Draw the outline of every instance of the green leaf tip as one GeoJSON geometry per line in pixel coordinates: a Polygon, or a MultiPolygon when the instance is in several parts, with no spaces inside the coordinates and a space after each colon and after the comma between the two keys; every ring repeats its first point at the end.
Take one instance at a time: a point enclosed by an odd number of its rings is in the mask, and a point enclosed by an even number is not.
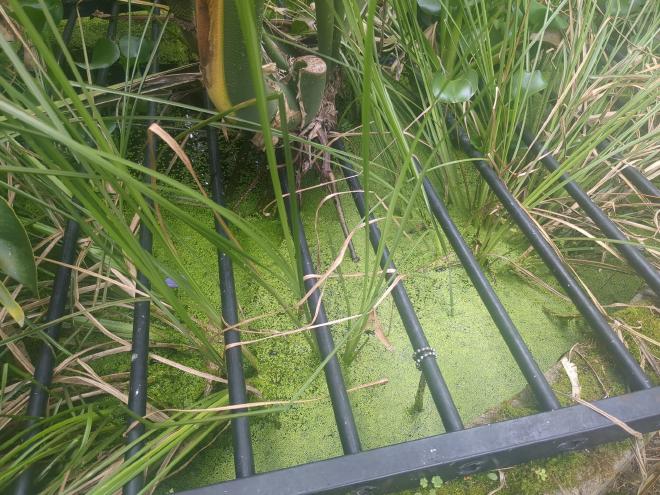
{"type": "Polygon", "coordinates": [[[4,307],[12,318],[22,327],[24,324],[24,313],[21,307],[13,298],[11,294],[2,282],[0,280],[0,307],[4,307]]]}
{"type": "Polygon", "coordinates": [[[27,233],[13,210],[4,198],[0,198],[0,271],[30,289],[37,296],[37,271],[32,249],[27,233]]]}
{"type": "MultiPolygon", "coordinates": [[[[106,38],[99,39],[94,46],[91,58],[87,66],[92,70],[105,68],[109,67],[119,59],[120,55],[120,49],[116,43],[111,40],[106,38]]],[[[86,64],[82,62],[75,63],[81,68],[85,68],[86,64]]]]}
{"type": "Polygon", "coordinates": [[[434,96],[441,102],[448,103],[458,103],[470,100],[476,92],[478,88],[478,75],[476,71],[469,69],[453,79],[448,79],[445,74],[440,72],[435,75],[432,82],[432,88],[434,96]]]}
{"type": "Polygon", "coordinates": [[[434,18],[439,18],[442,8],[442,4],[440,0],[417,0],[417,4],[420,10],[424,13],[434,18]]]}

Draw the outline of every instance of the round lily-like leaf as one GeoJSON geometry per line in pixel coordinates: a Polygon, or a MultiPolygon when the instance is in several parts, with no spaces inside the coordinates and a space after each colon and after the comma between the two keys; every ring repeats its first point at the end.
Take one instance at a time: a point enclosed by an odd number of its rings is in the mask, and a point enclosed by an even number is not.
{"type": "Polygon", "coordinates": [[[0,271],[27,287],[36,295],[37,291],[37,273],[32,248],[25,230],[13,210],[4,198],[0,198],[0,271]]]}
{"type": "MultiPolygon", "coordinates": [[[[119,59],[120,55],[120,50],[116,43],[111,40],[103,37],[102,39],[98,40],[93,49],[92,55],[88,65],[90,70],[105,68],[109,67],[119,59]]],[[[80,67],[85,68],[85,64],[82,62],[75,62],[80,67]]]]}
{"type": "Polygon", "coordinates": [[[103,38],[98,40],[94,47],[90,63],[90,69],[95,69],[106,68],[112,65],[119,59],[120,53],[119,48],[115,42],[107,38],[103,38]]]}
{"type": "MultiPolygon", "coordinates": [[[[529,27],[531,31],[536,32],[541,31],[544,27],[546,23],[546,19],[550,19],[554,12],[549,7],[534,0],[532,0],[529,7],[529,27]]],[[[550,31],[564,32],[568,27],[568,22],[565,17],[560,12],[551,19],[546,29],[550,31]]]]}
{"type": "Polygon", "coordinates": [[[602,0],[598,2],[603,10],[608,10],[612,12],[616,12],[620,15],[631,14],[638,13],[644,6],[646,2],[643,0],[602,0]]]}
{"type": "Polygon", "coordinates": [[[514,88],[520,88],[519,91],[528,95],[528,96],[539,92],[547,87],[547,82],[540,70],[535,70],[533,71],[520,71],[514,74],[513,78],[514,88]]]}
{"type": "Polygon", "coordinates": [[[476,92],[478,88],[478,74],[472,68],[452,79],[448,79],[443,73],[437,73],[432,82],[432,88],[434,96],[438,98],[439,101],[447,103],[458,103],[470,100],[476,92]]]}
{"type": "MultiPolygon", "coordinates": [[[[42,30],[46,22],[46,18],[44,12],[44,8],[39,0],[22,0],[21,5],[33,24],[38,30],[42,30]]],[[[57,24],[63,19],[63,9],[61,0],[43,0],[45,7],[48,11],[53,19],[54,23],[57,24]]]]}
{"type": "Polygon", "coordinates": [[[423,13],[428,15],[436,19],[440,16],[442,5],[440,0],[417,0],[417,4],[419,8],[423,13]]]}
{"type": "Polygon", "coordinates": [[[4,307],[12,318],[22,327],[24,323],[25,316],[23,311],[21,307],[13,298],[11,294],[2,282],[0,280],[0,308],[4,307]]]}
{"type": "Polygon", "coordinates": [[[289,32],[292,35],[305,35],[314,31],[314,19],[307,17],[300,17],[293,20],[290,27],[289,32]]]}
{"type": "Polygon", "coordinates": [[[149,58],[154,44],[148,39],[130,35],[125,35],[120,38],[118,43],[120,52],[123,57],[128,60],[136,60],[139,62],[146,62],[149,58]]]}

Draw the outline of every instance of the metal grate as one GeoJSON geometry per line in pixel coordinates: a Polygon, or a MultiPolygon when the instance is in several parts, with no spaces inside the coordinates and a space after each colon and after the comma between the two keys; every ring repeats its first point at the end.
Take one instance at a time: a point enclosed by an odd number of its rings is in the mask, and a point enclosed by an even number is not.
{"type": "MultiPolygon", "coordinates": [[[[543,412],[512,420],[465,429],[438,363],[403,283],[397,282],[390,291],[412,346],[412,356],[429,389],[446,433],[363,452],[319,289],[312,291],[308,301],[315,336],[324,365],[324,371],[344,456],[265,473],[255,473],[248,416],[231,420],[236,479],[184,492],[190,495],[243,494],[381,493],[418,485],[419,478],[440,475],[444,479],[490,470],[626,438],[625,430],[591,408],[581,405],[562,408],[518,331],[430,181],[423,176],[424,191],[432,211],[494,321],[543,412]]],[[[602,314],[519,203],[473,145],[450,113],[446,115],[447,125],[457,146],[473,159],[473,164],[611,355],[631,389],[631,393],[595,402],[595,406],[643,433],[660,429],[660,388],[654,386],[602,314]]],[[[627,243],[628,239],[565,173],[563,186],[607,237],[620,241],[615,246],[639,275],[660,295],[660,276],[641,250],[627,243]]],[[[149,331],[149,302],[135,303],[129,407],[136,416],[145,416],[149,331]]],[[[64,235],[60,268],[56,274],[46,321],[56,321],[63,316],[79,228],[77,222],[69,221],[64,235]]],[[[44,344],[37,364],[27,412],[33,419],[27,428],[26,439],[37,434],[36,419],[45,415],[54,362],[51,346],[44,344]]],[[[359,214],[369,227],[371,245],[377,254],[382,241],[380,230],[368,209],[358,176],[350,163],[343,160],[342,169],[359,214]]],[[[218,251],[223,320],[229,325],[239,322],[231,257],[218,251]]],[[[228,348],[226,356],[230,404],[237,405],[248,403],[240,346],[228,348]]],[[[285,195],[291,228],[299,247],[306,291],[313,290],[315,273],[300,216],[285,195]]],[[[217,132],[209,126],[207,135],[213,200],[221,205],[224,201],[217,132]]],[[[660,191],[637,170],[630,166],[623,169],[624,176],[654,203],[660,202],[660,191]]],[[[532,153],[542,156],[542,162],[552,173],[560,170],[559,162],[526,132],[522,134],[532,153]]],[[[380,264],[390,284],[395,280],[398,272],[387,248],[383,246],[380,264]]],[[[126,442],[134,444],[127,454],[127,459],[140,450],[139,438],[144,426],[139,422],[130,425],[126,442]]],[[[31,494],[33,474],[29,469],[20,476],[15,492],[19,495],[31,494]]],[[[137,494],[145,484],[140,473],[123,488],[126,495],[137,494]]],[[[157,143],[152,136],[146,146],[145,166],[153,167],[157,143]]],[[[151,232],[142,225],[139,238],[143,248],[151,251],[151,232]]],[[[107,36],[114,37],[119,3],[114,2],[107,36]]],[[[70,37],[77,13],[72,8],[63,37],[70,37]]],[[[235,344],[241,340],[238,330],[225,331],[226,343],[235,344]]],[[[57,341],[61,325],[57,322],[47,329],[48,337],[57,341]]],[[[138,273],[138,284],[146,289],[150,281],[138,273]]],[[[216,220],[216,232],[226,236],[222,223],[216,220]]],[[[96,81],[103,86],[107,73],[102,70],[96,81]]],[[[152,23],[152,39],[158,39],[158,25],[152,23]]],[[[156,116],[155,104],[149,104],[149,116],[156,116]]],[[[286,176],[280,176],[283,192],[287,189],[286,176]]],[[[334,146],[340,154],[344,151],[340,140],[334,146]]],[[[418,173],[423,172],[415,160],[418,173]]]]}
{"type": "MultiPolygon", "coordinates": [[[[423,186],[430,208],[483,301],[532,391],[540,408],[545,412],[516,419],[465,429],[440,370],[434,351],[429,345],[403,283],[399,281],[392,289],[392,296],[413,348],[412,356],[429,388],[439,415],[447,433],[376,449],[360,452],[356,431],[354,438],[358,449],[350,452],[346,447],[346,429],[354,430],[352,415],[343,408],[349,405],[340,371],[332,371],[335,380],[328,379],[329,372],[326,365],[326,376],[345,455],[325,460],[255,475],[182,492],[187,495],[309,494],[382,493],[418,486],[419,478],[439,475],[446,480],[483,471],[492,470],[626,438],[628,433],[601,413],[584,405],[561,408],[558,400],[465,241],[454,224],[444,203],[428,179],[423,177],[423,186]]],[[[653,387],[650,380],[536,225],[472,144],[451,114],[445,119],[457,145],[474,160],[474,165],[612,356],[633,392],[592,403],[596,408],[620,420],[642,433],[660,430],[660,387],[653,387]]],[[[350,163],[343,160],[342,169],[357,209],[368,225],[372,247],[377,254],[381,241],[381,233],[373,217],[369,214],[358,176],[350,163]]],[[[615,239],[628,241],[624,235],[574,182],[564,175],[563,179],[568,190],[605,234],[615,239]]],[[[626,258],[654,290],[660,281],[660,275],[638,249],[626,244],[618,244],[626,258]]],[[[298,223],[298,237],[306,275],[314,274],[300,217],[293,219],[287,196],[291,224],[298,223]]],[[[393,282],[398,272],[385,246],[379,261],[389,282],[393,282]]],[[[556,160],[539,145],[534,145],[526,133],[530,149],[536,153],[543,153],[546,166],[553,171],[559,167],[556,160]]],[[[312,323],[329,338],[325,313],[320,304],[317,318],[312,323]]],[[[653,185],[636,170],[637,188],[653,191],[653,185]]],[[[344,151],[340,140],[334,146],[340,152],[344,151]]],[[[423,172],[415,160],[416,171],[423,172]]],[[[287,181],[281,176],[284,191],[287,181]]]]}

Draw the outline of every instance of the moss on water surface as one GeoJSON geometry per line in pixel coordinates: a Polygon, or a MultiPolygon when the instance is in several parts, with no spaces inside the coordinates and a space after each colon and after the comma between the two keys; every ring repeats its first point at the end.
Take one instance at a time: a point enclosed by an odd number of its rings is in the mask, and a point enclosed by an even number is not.
{"type": "MultiPolygon", "coordinates": [[[[175,23],[169,22],[164,33],[159,46],[159,62],[164,65],[182,65],[193,62],[197,58],[195,53],[186,44],[183,32],[175,23]]],[[[87,48],[88,54],[91,54],[94,46],[100,39],[106,38],[109,20],[100,18],[91,17],[80,20],[81,26],[77,26],[72,32],[68,47],[76,60],[83,60],[83,47],[87,48]]],[[[124,17],[117,24],[117,31],[116,40],[127,34],[141,38],[145,33],[145,23],[143,19],[132,19],[129,30],[129,21],[124,17]]]]}
{"type": "MultiPolygon", "coordinates": [[[[436,250],[429,231],[421,229],[402,239],[394,255],[415,308],[431,344],[438,352],[438,361],[463,419],[468,423],[522,389],[525,383],[498,331],[466,275],[454,259],[445,260],[436,250]]],[[[427,391],[422,412],[410,412],[419,378],[412,358],[408,337],[389,297],[378,308],[378,321],[394,350],[388,350],[373,334],[369,335],[356,360],[343,368],[348,388],[386,379],[388,384],[361,389],[350,394],[363,447],[369,449],[439,433],[444,431],[427,391]]],[[[280,414],[254,418],[251,423],[257,471],[266,471],[340,455],[341,448],[322,372],[300,398],[319,400],[296,406],[280,414]]],[[[491,281],[543,370],[549,368],[581,337],[581,328],[574,322],[565,322],[551,315],[570,312],[572,308],[564,301],[547,295],[505,269],[492,273],[491,281]]],[[[311,374],[318,370],[319,358],[303,334],[266,340],[250,346],[258,364],[258,371],[249,382],[263,393],[263,400],[280,400],[294,397],[311,374]]],[[[196,235],[190,227],[170,218],[165,219],[184,264],[211,300],[219,300],[217,266],[214,247],[196,235]]],[[[320,272],[326,270],[336,255],[330,245],[339,246],[343,239],[333,208],[327,203],[319,211],[318,234],[321,246],[316,243],[315,212],[325,194],[325,190],[312,190],[304,195],[302,214],[311,250],[320,272]]],[[[165,490],[187,488],[233,478],[232,450],[224,439],[211,446],[179,475],[163,484],[165,490]]],[[[364,271],[363,263],[354,263],[347,257],[342,264],[343,282],[337,277],[329,279],[324,292],[324,302],[331,320],[358,311],[362,293],[362,278],[346,276],[364,271]]],[[[278,307],[274,299],[243,270],[236,269],[237,294],[242,318],[273,313],[278,307]]],[[[247,209],[239,208],[252,226],[265,230],[284,256],[285,246],[276,215],[263,216],[253,203],[247,209]]],[[[283,315],[266,317],[243,329],[243,339],[254,338],[257,331],[289,330],[297,326],[283,315]]],[[[266,262],[270,261],[260,246],[239,234],[238,238],[246,250],[266,262]]],[[[271,276],[268,280],[288,301],[293,301],[293,290],[271,276]]],[[[349,228],[358,225],[359,217],[347,199],[344,204],[349,228]]],[[[332,329],[336,342],[343,341],[348,329],[346,324],[338,324],[332,329]]],[[[181,206],[199,218],[207,217],[210,226],[213,220],[208,212],[193,206],[181,206]]],[[[363,235],[355,238],[358,251],[363,260],[366,253],[363,235]]],[[[242,195],[230,189],[229,205],[242,195]]]]}
{"type": "MultiPolygon", "coordinates": [[[[497,420],[536,412],[533,401],[522,404],[505,402],[525,388],[525,382],[492,320],[455,256],[439,252],[427,219],[413,217],[393,255],[430,344],[436,349],[440,366],[465,424],[473,422],[486,411],[498,410],[497,420]]],[[[251,428],[257,472],[263,472],[341,455],[341,448],[318,355],[306,334],[298,333],[249,345],[256,367],[248,366],[248,382],[263,394],[258,400],[314,399],[280,413],[251,417],[251,428]],[[317,375],[306,390],[300,390],[315,371],[317,375]]],[[[346,385],[351,388],[387,379],[387,383],[353,391],[350,396],[363,448],[370,449],[444,432],[427,390],[422,412],[411,412],[420,375],[412,359],[409,341],[390,296],[377,308],[378,323],[393,349],[389,350],[374,334],[372,321],[355,362],[342,364],[346,385]]],[[[541,368],[548,371],[577,341],[588,343],[591,333],[586,331],[574,307],[517,275],[509,264],[494,256],[487,275],[541,368]]],[[[252,227],[268,237],[284,260],[289,259],[276,212],[268,206],[273,197],[268,172],[258,154],[237,142],[223,152],[223,166],[228,178],[226,204],[252,227]]],[[[180,260],[205,295],[220,308],[216,249],[187,224],[164,212],[164,220],[180,260]]],[[[245,270],[235,263],[235,278],[241,319],[267,315],[242,327],[242,339],[256,339],[273,332],[291,330],[301,326],[282,314],[274,297],[245,270]]],[[[323,188],[307,190],[303,197],[302,216],[316,269],[321,274],[332,264],[343,238],[331,201],[318,208],[327,193],[323,188]]],[[[180,473],[162,484],[160,491],[179,490],[234,478],[231,435],[223,434],[180,473]]],[[[510,489],[501,493],[543,493],[550,480],[580,476],[588,454],[572,454],[506,471],[510,489]]],[[[353,263],[348,256],[325,285],[323,298],[330,320],[357,313],[362,301],[364,262],[353,263]]],[[[579,274],[607,302],[627,302],[637,288],[634,278],[588,268],[579,274]]],[[[170,382],[155,387],[159,406],[168,404],[168,394],[178,394],[185,404],[203,392],[204,381],[195,378],[189,383],[170,382]]],[[[443,484],[437,493],[486,493],[499,485],[485,474],[443,484]]],[[[615,375],[591,342],[582,352],[596,369],[604,373],[612,395],[622,391],[615,375]]],[[[234,229],[242,248],[274,271],[279,269],[260,243],[234,229]]],[[[262,270],[262,275],[280,297],[292,304],[296,299],[294,289],[262,270]]],[[[599,398],[604,394],[591,372],[581,372],[586,399],[599,398]]],[[[209,211],[188,202],[179,207],[212,228],[213,219],[209,211]]],[[[528,246],[504,239],[495,253],[511,259],[528,246]]],[[[342,357],[349,326],[346,321],[333,326],[333,335],[342,357]]],[[[468,242],[477,238],[472,223],[454,210],[453,215],[468,242]]],[[[195,140],[191,158],[203,175],[205,155],[203,140],[195,140]]],[[[349,196],[342,196],[349,229],[361,223],[349,196]]],[[[546,282],[555,285],[542,264],[530,256],[525,266],[546,282]]],[[[204,316],[182,290],[179,298],[204,325],[204,316]]],[[[368,252],[363,234],[353,238],[362,261],[368,252]]],[[[629,326],[639,326],[643,314],[622,315],[629,326]]],[[[209,328],[211,341],[221,349],[221,334],[209,328]]],[[[559,392],[570,393],[570,384],[561,380],[554,386],[559,392]]],[[[190,180],[178,164],[171,172],[183,181],[190,180]]],[[[386,238],[392,250],[396,232],[391,231],[386,238]]],[[[189,362],[190,366],[203,370],[205,362],[189,362]]],[[[295,315],[303,323],[307,317],[303,309],[295,315]]],[[[163,258],[163,246],[155,246],[156,255],[163,258]]],[[[567,395],[559,398],[567,405],[567,395]]]]}

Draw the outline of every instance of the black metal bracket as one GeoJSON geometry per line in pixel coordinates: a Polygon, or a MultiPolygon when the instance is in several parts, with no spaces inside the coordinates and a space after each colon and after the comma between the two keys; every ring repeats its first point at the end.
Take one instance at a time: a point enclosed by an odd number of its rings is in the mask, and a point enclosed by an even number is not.
{"type": "MultiPolygon", "coordinates": [[[[445,480],[489,470],[507,467],[531,460],[555,455],[627,438],[629,433],[602,415],[583,404],[561,409],[431,437],[262,474],[248,478],[181,492],[180,495],[252,495],[367,494],[386,493],[418,486],[421,477],[440,476],[445,480]]],[[[639,432],[651,432],[660,429],[660,386],[655,388],[594,402],[597,408],[619,419],[639,432]]]]}
{"type": "Polygon", "coordinates": [[[432,347],[428,346],[417,349],[413,352],[412,357],[415,363],[417,369],[421,371],[422,369],[422,364],[423,360],[427,358],[431,358],[436,359],[437,355],[436,351],[432,347]]]}

